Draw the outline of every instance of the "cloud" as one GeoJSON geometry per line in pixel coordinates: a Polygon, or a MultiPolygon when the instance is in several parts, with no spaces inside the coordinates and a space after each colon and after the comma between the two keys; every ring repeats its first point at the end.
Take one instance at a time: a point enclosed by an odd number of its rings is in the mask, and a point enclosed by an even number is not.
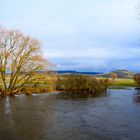
{"type": "Polygon", "coordinates": [[[119,1],[111,0],[75,0],[68,1],[64,0],[29,0],[11,0],[5,0],[1,2],[0,9],[0,22],[6,27],[11,29],[16,28],[27,34],[39,39],[42,43],[42,49],[45,56],[47,58],[51,61],[56,64],[56,69],[69,69],[89,71],[104,71],[121,68],[125,68],[135,70],[140,70],[138,67],[140,58],[139,56],[140,52],[139,42],[140,32],[138,17],[138,9],[135,8],[139,5],[140,0],[117,0],[119,1]]]}

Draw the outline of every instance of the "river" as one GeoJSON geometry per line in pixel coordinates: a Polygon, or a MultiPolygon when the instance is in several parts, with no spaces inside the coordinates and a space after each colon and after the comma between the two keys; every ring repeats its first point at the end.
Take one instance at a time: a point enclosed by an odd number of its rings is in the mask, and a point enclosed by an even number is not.
{"type": "Polygon", "coordinates": [[[57,93],[52,94],[42,94],[29,96],[25,95],[21,95],[13,97],[8,97],[0,98],[0,140],[140,140],[140,93],[138,94],[136,90],[132,89],[118,89],[120,90],[109,89],[107,95],[103,97],[91,98],[72,98],[68,96],[57,93]]]}

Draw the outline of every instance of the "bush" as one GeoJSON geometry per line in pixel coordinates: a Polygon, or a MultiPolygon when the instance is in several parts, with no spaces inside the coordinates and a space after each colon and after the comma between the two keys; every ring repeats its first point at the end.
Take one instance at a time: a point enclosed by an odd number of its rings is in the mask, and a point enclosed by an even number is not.
{"type": "Polygon", "coordinates": [[[136,74],[134,75],[134,79],[138,87],[140,87],[140,72],[139,74],[136,74]]]}
{"type": "Polygon", "coordinates": [[[98,96],[103,94],[104,92],[105,94],[106,88],[109,85],[102,79],[97,79],[94,77],[93,76],[81,75],[71,74],[73,75],[66,75],[58,76],[57,85],[57,87],[55,87],[59,90],[63,90],[62,91],[74,94],[80,94],[87,95],[98,96]]]}

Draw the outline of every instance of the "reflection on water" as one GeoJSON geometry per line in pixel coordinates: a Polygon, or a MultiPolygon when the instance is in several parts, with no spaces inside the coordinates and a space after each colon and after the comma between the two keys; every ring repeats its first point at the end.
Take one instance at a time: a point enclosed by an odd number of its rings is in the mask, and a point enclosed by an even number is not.
{"type": "Polygon", "coordinates": [[[134,101],[139,104],[140,104],[140,89],[136,89],[136,93],[134,95],[134,101]]]}
{"type": "MultiPolygon", "coordinates": [[[[67,100],[65,99],[76,100],[87,100],[88,99],[95,98],[95,96],[91,95],[82,94],[78,93],[78,94],[67,93],[63,92],[63,93],[56,94],[56,98],[59,99],[63,100],[61,99],[67,100]]],[[[104,94],[100,95],[100,97],[104,97],[110,95],[106,93],[102,93],[104,94]]]]}
{"type": "Polygon", "coordinates": [[[136,90],[133,89],[129,90],[108,90],[108,96],[92,98],[91,97],[87,98],[74,98],[68,95],[64,94],[44,94],[33,96],[20,95],[13,98],[10,97],[0,98],[0,140],[56,140],[105,140],[139,140],[140,138],[140,107],[139,105],[140,97],[136,90]]]}

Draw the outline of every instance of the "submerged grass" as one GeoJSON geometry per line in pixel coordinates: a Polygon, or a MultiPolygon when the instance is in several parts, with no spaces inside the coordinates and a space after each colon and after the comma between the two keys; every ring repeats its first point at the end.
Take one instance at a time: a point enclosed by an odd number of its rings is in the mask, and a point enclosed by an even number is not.
{"type": "MultiPolygon", "coordinates": [[[[37,74],[33,76],[34,80],[30,80],[33,82],[30,82],[21,86],[23,82],[24,81],[20,81],[18,84],[17,82],[14,88],[17,90],[18,90],[18,92],[10,95],[14,96],[12,95],[17,94],[25,94],[29,95],[34,94],[43,93],[54,92],[56,89],[56,79],[57,79],[55,74],[54,73],[48,74],[40,73],[42,74],[37,74]]],[[[10,76],[8,75],[6,77],[7,87],[8,89],[10,78],[10,76]]],[[[3,86],[0,78],[0,90],[1,92],[1,87],[3,86]]],[[[1,93],[0,91],[0,96],[4,96],[1,93]]],[[[8,94],[7,96],[9,96],[8,94]]]]}

